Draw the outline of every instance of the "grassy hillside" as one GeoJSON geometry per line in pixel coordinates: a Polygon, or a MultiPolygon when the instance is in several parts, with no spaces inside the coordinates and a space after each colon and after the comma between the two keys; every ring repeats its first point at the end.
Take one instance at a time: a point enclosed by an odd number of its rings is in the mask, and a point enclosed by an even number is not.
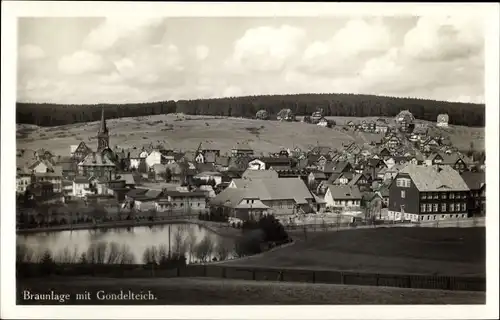
{"type": "MultiPolygon", "coordinates": [[[[93,297],[98,290],[103,290],[109,293],[118,293],[120,290],[138,292],[150,290],[158,300],[146,301],[132,301],[128,300],[100,301],[94,298],[90,300],[70,301],[70,304],[115,305],[137,305],[141,304],[158,305],[269,305],[283,304],[287,305],[328,304],[336,305],[355,304],[485,304],[485,294],[480,292],[461,292],[380,287],[370,287],[298,283],[280,283],[263,281],[227,280],[204,278],[155,278],[125,279],[74,277],[69,278],[62,277],[56,278],[18,280],[17,293],[17,304],[30,304],[20,298],[24,289],[36,293],[48,292],[50,288],[59,293],[68,293],[72,295],[86,291],[91,292],[93,297]]],[[[54,302],[44,304],[60,304],[54,302]]]]}
{"type": "MultiPolygon", "coordinates": [[[[486,251],[485,228],[377,228],[331,232],[310,232],[307,236],[307,240],[300,241],[289,247],[240,260],[228,261],[223,264],[236,265],[270,267],[322,268],[338,270],[383,273],[414,274],[433,274],[457,276],[484,276],[486,271],[485,261],[486,251]]],[[[303,238],[303,234],[297,234],[293,237],[303,238]]]]}
{"type": "MultiPolygon", "coordinates": [[[[374,140],[379,140],[381,136],[377,134],[371,134],[347,132],[338,127],[331,129],[298,122],[293,123],[235,118],[204,116],[189,116],[171,114],[143,117],[112,119],[107,121],[110,132],[110,143],[112,147],[116,145],[120,147],[140,147],[147,144],[161,142],[172,149],[193,150],[197,148],[200,142],[207,142],[227,153],[237,142],[248,141],[257,153],[264,152],[277,152],[281,147],[290,148],[297,146],[304,149],[318,144],[329,146],[333,148],[341,148],[343,143],[354,141],[361,144],[374,140]]],[[[83,141],[93,148],[97,145],[96,136],[98,128],[98,121],[53,127],[40,127],[32,125],[17,125],[17,147],[28,149],[46,148],[58,154],[65,155],[69,154],[69,146],[83,141]]],[[[469,148],[470,141],[474,141],[475,147],[480,151],[484,146],[484,128],[453,127],[449,129],[452,140],[458,147],[469,148]]],[[[340,125],[351,119],[357,119],[350,117],[332,117],[340,125]]]]}

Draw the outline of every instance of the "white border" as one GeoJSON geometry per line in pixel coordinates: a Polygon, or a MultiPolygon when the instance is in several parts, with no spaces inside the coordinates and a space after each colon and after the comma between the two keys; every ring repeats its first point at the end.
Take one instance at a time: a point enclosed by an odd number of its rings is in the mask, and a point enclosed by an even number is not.
{"type": "Polygon", "coordinates": [[[345,3],[156,3],[127,2],[123,3],[99,2],[11,2],[2,2],[2,29],[1,58],[2,82],[1,139],[2,143],[1,172],[1,244],[1,318],[17,319],[24,318],[40,319],[44,318],[65,319],[114,318],[132,319],[148,318],[152,319],[169,318],[257,319],[261,318],[274,319],[325,319],[329,318],[360,319],[370,318],[391,319],[405,318],[412,319],[422,318],[443,319],[447,318],[464,319],[498,318],[498,165],[499,53],[499,33],[498,18],[500,14],[498,4],[473,4],[345,3]],[[485,94],[487,112],[486,125],[487,181],[487,226],[487,304],[483,306],[283,306],[276,307],[262,306],[257,308],[250,306],[214,306],[164,307],[158,306],[82,307],[70,306],[44,307],[15,305],[14,246],[15,241],[14,222],[15,140],[16,52],[17,16],[52,16],[105,16],[108,12],[113,15],[188,16],[194,17],[223,16],[252,16],[257,17],[296,16],[373,15],[380,16],[399,15],[462,14],[469,15],[473,13],[484,15],[484,20],[487,25],[486,55],[485,94]]]}

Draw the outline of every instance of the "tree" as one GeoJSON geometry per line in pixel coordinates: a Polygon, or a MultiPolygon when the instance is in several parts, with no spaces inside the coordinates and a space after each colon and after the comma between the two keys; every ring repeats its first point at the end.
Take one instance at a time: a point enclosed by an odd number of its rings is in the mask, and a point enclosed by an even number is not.
{"type": "Polygon", "coordinates": [[[165,175],[165,179],[167,183],[170,183],[172,179],[172,172],[170,168],[166,168],[165,175]]]}
{"type": "Polygon", "coordinates": [[[261,120],[265,120],[269,119],[269,115],[267,111],[263,109],[261,110],[259,110],[256,114],[256,118],[261,120]]]}
{"type": "Polygon", "coordinates": [[[202,240],[195,248],[195,255],[198,260],[202,262],[206,262],[210,257],[214,249],[214,243],[210,235],[206,235],[202,240]]]}

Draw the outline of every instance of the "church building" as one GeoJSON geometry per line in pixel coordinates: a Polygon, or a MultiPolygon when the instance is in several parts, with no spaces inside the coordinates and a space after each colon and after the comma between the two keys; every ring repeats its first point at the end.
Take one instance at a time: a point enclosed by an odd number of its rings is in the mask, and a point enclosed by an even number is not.
{"type": "Polygon", "coordinates": [[[112,180],[118,168],[116,156],[109,146],[109,132],[104,115],[104,107],[102,110],[101,120],[97,136],[98,142],[97,151],[88,153],[78,165],[79,173],[86,177],[94,177],[112,180]]]}

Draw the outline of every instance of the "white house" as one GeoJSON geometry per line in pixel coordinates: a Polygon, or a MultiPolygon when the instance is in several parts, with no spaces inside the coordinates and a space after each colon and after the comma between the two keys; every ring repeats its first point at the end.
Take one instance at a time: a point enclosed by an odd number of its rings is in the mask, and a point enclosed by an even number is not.
{"type": "Polygon", "coordinates": [[[93,193],[90,189],[90,182],[88,178],[82,177],[78,177],[73,180],[73,182],[72,195],[76,197],[84,197],[89,194],[93,194],[93,193]]]}
{"type": "Polygon", "coordinates": [[[319,126],[326,127],[328,126],[328,122],[326,118],[322,117],[317,124],[319,126]]]}
{"type": "Polygon", "coordinates": [[[16,177],[16,192],[19,193],[23,193],[25,192],[28,185],[32,183],[32,177],[29,173],[23,172],[18,172],[17,176],[16,177]]]}
{"type": "Polygon", "coordinates": [[[215,181],[216,185],[219,185],[222,181],[222,174],[218,172],[204,171],[206,172],[202,172],[194,176],[194,178],[207,182],[211,179],[212,179],[215,181]]]}
{"type": "Polygon", "coordinates": [[[259,159],[254,159],[248,163],[248,169],[253,170],[266,170],[266,167],[264,162],[259,159]]]}
{"type": "Polygon", "coordinates": [[[133,168],[137,169],[142,161],[147,158],[148,154],[148,152],[144,150],[138,152],[134,152],[135,150],[134,151],[130,153],[130,159],[129,157],[130,163],[129,167],[132,169],[133,168]]]}
{"type": "Polygon", "coordinates": [[[362,198],[361,192],[357,186],[349,186],[329,185],[325,195],[324,199],[326,203],[326,207],[337,208],[342,210],[358,208],[360,207],[362,198]]]}
{"type": "Polygon", "coordinates": [[[448,127],[449,118],[448,114],[439,114],[437,118],[437,124],[435,124],[439,127],[448,127]]]}
{"type": "Polygon", "coordinates": [[[162,154],[157,150],[152,150],[148,155],[145,160],[148,167],[149,168],[156,164],[161,164],[162,154]]]}

